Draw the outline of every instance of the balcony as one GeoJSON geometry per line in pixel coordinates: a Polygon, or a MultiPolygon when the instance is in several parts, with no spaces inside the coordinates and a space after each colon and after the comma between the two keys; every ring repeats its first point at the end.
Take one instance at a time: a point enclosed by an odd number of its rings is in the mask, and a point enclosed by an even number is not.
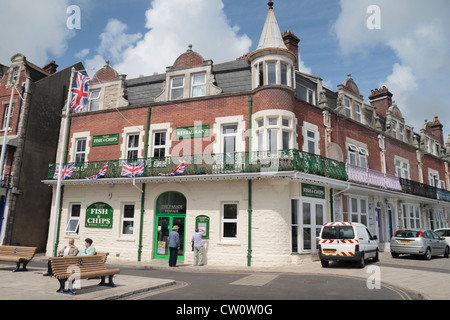
{"type": "MultiPolygon", "coordinates": [[[[266,173],[284,171],[296,171],[314,174],[341,180],[347,180],[347,176],[344,163],[326,158],[321,156],[300,151],[296,149],[272,152],[233,153],[221,154],[177,156],[158,158],[139,159],[129,160],[133,163],[144,161],[144,170],[141,177],[154,177],[168,174],[174,171],[183,160],[186,163],[183,175],[206,175],[240,173],[266,173]]],[[[73,173],[69,179],[86,179],[94,175],[108,162],[108,167],[103,178],[122,178],[122,160],[106,160],[99,161],[75,163],[73,173]]],[[[50,164],[47,179],[52,180],[54,176],[56,168],[56,164],[50,164]]]]}
{"type": "Polygon", "coordinates": [[[397,191],[402,191],[402,187],[400,181],[398,177],[392,175],[386,174],[373,170],[367,168],[359,167],[354,165],[346,164],[346,169],[348,176],[348,181],[357,183],[376,187],[386,189],[397,191]]]}
{"type": "MultiPolygon", "coordinates": [[[[177,156],[158,158],[136,159],[128,161],[134,163],[144,161],[144,172],[138,177],[155,177],[162,176],[172,173],[181,162],[185,161],[185,168],[182,175],[186,176],[193,175],[219,175],[246,173],[258,173],[269,174],[275,172],[292,171],[301,172],[343,181],[347,181],[362,185],[372,186],[381,189],[395,191],[422,197],[450,202],[450,192],[446,190],[437,188],[414,181],[401,178],[369,169],[355,166],[321,156],[293,149],[274,152],[231,153],[221,154],[177,156]]],[[[123,160],[106,160],[98,161],[75,163],[73,173],[69,180],[87,179],[98,173],[107,162],[108,167],[103,178],[125,179],[122,175],[123,160]]],[[[47,179],[53,180],[56,164],[50,164],[47,179]]]]}

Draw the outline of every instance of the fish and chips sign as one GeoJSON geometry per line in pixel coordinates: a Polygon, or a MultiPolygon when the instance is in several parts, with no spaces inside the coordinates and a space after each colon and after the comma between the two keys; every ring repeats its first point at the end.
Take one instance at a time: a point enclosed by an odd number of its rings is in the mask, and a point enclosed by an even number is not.
{"type": "Polygon", "coordinates": [[[101,202],[91,204],[86,211],[86,218],[85,227],[90,228],[112,228],[113,218],[113,211],[112,207],[105,203],[101,202]]]}

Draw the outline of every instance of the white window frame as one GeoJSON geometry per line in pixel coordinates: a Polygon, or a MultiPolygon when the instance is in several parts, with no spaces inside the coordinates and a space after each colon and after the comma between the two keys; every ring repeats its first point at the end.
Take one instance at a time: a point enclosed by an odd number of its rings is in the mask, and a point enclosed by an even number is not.
{"type": "Polygon", "coordinates": [[[410,176],[409,161],[407,160],[396,156],[394,159],[396,171],[396,176],[402,178],[406,179],[410,179],[410,176]]]}
{"type": "Polygon", "coordinates": [[[139,135],[138,144],[138,154],[137,159],[141,158],[143,153],[142,151],[144,143],[142,142],[143,138],[143,132],[144,134],[143,126],[134,126],[132,127],[127,127],[123,128],[122,134],[122,140],[121,151],[122,155],[121,159],[126,160],[127,160],[128,152],[128,148],[129,136],[134,135],[139,135]]]}
{"type": "Polygon", "coordinates": [[[89,111],[95,111],[100,110],[100,99],[101,89],[95,89],[89,92],[89,111]]]}
{"type": "Polygon", "coordinates": [[[79,226],[81,213],[81,203],[74,203],[70,204],[70,210],[68,220],[66,227],[65,232],[71,234],[78,234],[79,230],[79,226]],[[79,206],[79,214],[78,216],[74,216],[73,213],[73,207],[75,206],[79,206]],[[75,223],[75,225],[72,224],[75,223]]]}
{"type": "Polygon", "coordinates": [[[161,130],[159,131],[154,131],[153,134],[153,139],[152,156],[153,158],[157,157],[155,155],[155,151],[158,150],[164,150],[164,156],[162,157],[166,157],[167,155],[166,151],[167,149],[167,131],[165,130],[161,130]],[[156,135],[158,134],[164,134],[165,136],[164,141],[165,139],[164,144],[158,144],[157,146],[156,135]]]}
{"type": "Polygon", "coordinates": [[[239,236],[239,202],[223,202],[221,205],[221,239],[224,241],[234,240],[238,240],[239,236]],[[234,218],[226,218],[224,217],[225,211],[225,205],[236,205],[236,217],[234,218]],[[225,237],[225,224],[227,223],[231,223],[236,225],[236,235],[233,237],[225,237]]]}
{"type": "Polygon", "coordinates": [[[428,168],[428,171],[429,185],[435,187],[439,187],[439,180],[440,182],[439,176],[439,172],[435,170],[428,168]]]}
{"type": "Polygon", "coordinates": [[[121,228],[121,236],[128,237],[134,236],[135,218],[136,214],[135,209],[136,211],[136,207],[135,203],[124,203],[122,204],[121,221],[122,219],[121,228]],[[131,217],[125,217],[125,207],[127,206],[133,206],[133,216],[131,217]],[[131,233],[126,233],[125,230],[125,224],[131,222],[131,229],[131,233]]]}
{"type": "Polygon", "coordinates": [[[368,162],[369,154],[367,148],[358,146],[352,143],[348,143],[348,160],[347,160],[349,164],[357,166],[364,168],[368,168],[369,167],[368,162]]]}
{"type": "Polygon", "coordinates": [[[2,129],[4,130],[7,129],[6,127],[8,119],[9,118],[9,124],[11,127],[11,121],[13,116],[14,110],[14,104],[13,102],[12,107],[11,114],[9,108],[9,103],[7,104],[5,104],[5,109],[4,113],[2,129]]]}
{"type": "Polygon", "coordinates": [[[169,100],[176,100],[183,99],[184,97],[185,78],[185,75],[180,75],[182,76],[173,76],[170,80],[170,90],[169,94],[170,94],[169,100]],[[179,80],[177,79],[182,79],[182,85],[180,86],[174,86],[174,80],[179,80]],[[174,93],[175,89],[176,91],[181,90],[182,93],[181,96],[177,95],[177,97],[174,97],[174,93]]]}
{"type": "Polygon", "coordinates": [[[191,97],[201,97],[206,96],[206,72],[201,72],[203,73],[196,73],[191,75],[191,97]],[[195,84],[194,78],[199,77],[199,76],[203,76],[203,82],[195,84]],[[203,93],[201,94],[195,93],[196,90],[194,90],[200,88],[203,87],[203,93]]]}
{"type": "Polygon", "coordinates": [[[344,97],[344,103],[345,111],[345,115],[350,118],[352,118],[352,114],[351,99],[347,97],[344,97]]]}
{"type": "Polygon", "coordinates": [[[359,122],[361,122],[362,118],[362,105],[358,102],[354,102],[355,116],[355,120],[359,122]]]}
{"type": "Polygon", "coordinates": [[[140,143],[140,134],[138,133],[130,133],[127,135],[126,144],[126,159],[131,159],[135,160],[140,158],[139,155],[139,151],[140,151],[139,147],[140,143]],[[136,152],[136,157],[129,157],[130,152],[132,153],[136,152]],[[136,147],[133,143],[133,146],[130,146],[130,142],[134,142],[135,144],[137,141],[137,145],[136,147]],[[132,137],[136,137],[138,138],[133,138],[133,140],[136,139],[135,141],[130,141],[132,137]]]}
{"type": "Polygon", "coordinates": [[[87,141],[87,140],[86,136],[75,140],[75,156],[74,161],[77,163],[82,162],[86,162],[87,141]],[[83,142],[84,140],[84,150],[80,150],[80,145],[79,143],[83,142]],[[83,159],[79,161],[78,161],[77,157],[79,156],[83,158],[83,159]]]}

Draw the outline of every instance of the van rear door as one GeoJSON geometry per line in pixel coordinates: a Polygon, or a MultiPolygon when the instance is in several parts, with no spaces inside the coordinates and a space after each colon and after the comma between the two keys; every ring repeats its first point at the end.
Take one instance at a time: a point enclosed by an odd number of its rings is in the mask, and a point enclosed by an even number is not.
{"type": "Polygon", "coordinates": [[[355,243],[356,243],[354,231],[353,226],[349,224],[342,224],[331,223],[324,225],[322,231],[320,245],[321,243],[322,254],[328,255],[343,256],[351,256],[355,254],[355,243]]]}

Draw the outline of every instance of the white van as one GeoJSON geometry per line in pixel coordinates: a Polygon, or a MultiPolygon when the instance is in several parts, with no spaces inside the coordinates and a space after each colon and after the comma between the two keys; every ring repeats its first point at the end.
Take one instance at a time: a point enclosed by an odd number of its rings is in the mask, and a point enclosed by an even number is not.
{"type": "Polygon", "coordinates": [[[363,268],[365,265],[365,260],[372,257],[375,262],[379,259],[378,254],[379,250],[376,236],[372,236],[366,226],[360,223],[344,222],[331,222],[323,225],[320,233],[319,242],[319,257],[321,261],[322,267],[327,267],[330,261],[339,261],[352,260],[358,262],[359,267],[363,268]]]}

